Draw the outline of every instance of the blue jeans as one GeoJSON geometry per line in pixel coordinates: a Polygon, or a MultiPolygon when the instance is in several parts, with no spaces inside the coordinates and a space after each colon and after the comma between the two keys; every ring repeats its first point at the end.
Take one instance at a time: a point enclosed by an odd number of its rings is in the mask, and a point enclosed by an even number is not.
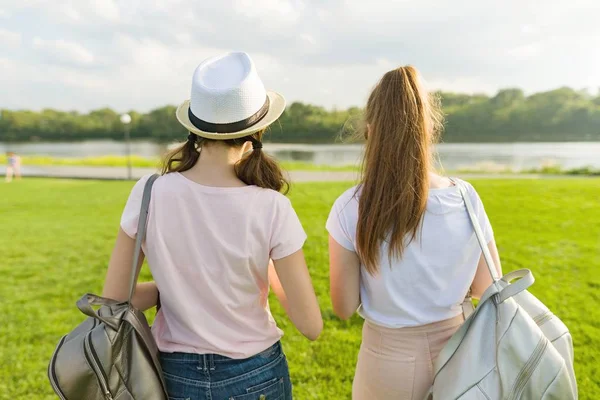
{"type": "Polygon", "coordinates": [[[161,353],[160,358],[166,385],[170,400],[292,400],[292,387],[286,358],[282,350],[280,342],[276,344],[264,351],[252,357],[245,359],[233,359],[219,355],[208,354],[204,355],[184,353],[161,353]]]}

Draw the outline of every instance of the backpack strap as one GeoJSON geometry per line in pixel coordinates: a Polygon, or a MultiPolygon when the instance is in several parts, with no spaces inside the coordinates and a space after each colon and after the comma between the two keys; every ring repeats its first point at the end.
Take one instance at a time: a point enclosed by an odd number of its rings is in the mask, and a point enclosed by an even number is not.
{"type": "Polygon", "coordinates": [[[160,175],[155,174],[150,176],[145,185],[141,203],[141,206],[138,223],[136,239],[131,270],[129,294],[127,303],[131,303],[132,298],[135,290],[138,265],[142,250],[142,243],[145,238],[149,208],[153,184],[160,175]]]}
{"type": "Polygon", "coordinates": [[[474,210],[472,203],[464,185],[460,181],[451,179],[451,180],[458,188],[464,203],[472,226],[474,230],[484,257],[489,272],[494,282],[498,281],[501,277],[498,277],[497,270],[488,246],[485,240],[484,234],[474,210]]]}
{"type": "Polygon", "coordinates": [[[494,285],[498,288],[500,295],[498,300],[500,303],[526,289],[534,283],[534,278],[530,271],[526,269],[511,272],[502,277],[498,276],[497,270],[488,246],[485,240],[484,235],[474,210],[472,203],[464,185],[461,181],[450,179],[458,188],[462,197],[472,226],[474,230],[484,257],[486,264],[494,285]],[[505,287],[498,285],[498,281],[502,280],[507,283],[511,283],[515,278],[520,280],[505,287]]]}

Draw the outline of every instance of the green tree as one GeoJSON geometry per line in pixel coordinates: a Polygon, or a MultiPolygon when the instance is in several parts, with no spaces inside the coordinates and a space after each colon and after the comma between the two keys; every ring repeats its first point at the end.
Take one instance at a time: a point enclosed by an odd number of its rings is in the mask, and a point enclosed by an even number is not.
{"type": "MultiPolygon", "coordinates": [[[[447,142],[488,142],[600,140],[600,91],[595,96],[585,91],[564,87],[527,96],[519,88],[509,88],[501,90],[491,97],[484,94],[467,94],[444,92],[434,93],[441,98],[446,121],[443,140],[447,142]]],[[[0,141],[11,141],[55,140],[70,141],[90,139],[123,139],[123,127],[118,113],[109,108],[103,108],[84,114],[46,109],[39,112],[24,110],[4,110],[0,122],[0,141]]],[[[356,106],[345,110],[328,110],[322,107],[298,102],[289,105],[278,122],[272,126],[265,140],[277,142],[314,143],[334,143],[346,128],[356,126],[354,122],[363,112],[356,106]]],[[[132,121],[129,127],[132,138],[168,142],[185,139],[187,133],[175,119],[175,106],[163,106],[144,114],[129,110],[132,121]]]]}

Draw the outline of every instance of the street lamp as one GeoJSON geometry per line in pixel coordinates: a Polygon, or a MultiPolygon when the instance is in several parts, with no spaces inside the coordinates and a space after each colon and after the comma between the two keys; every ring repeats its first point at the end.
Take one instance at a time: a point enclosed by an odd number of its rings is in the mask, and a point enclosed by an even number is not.
{"type": "MultiPolygon", "coordinates": [[[[11,151],[11,138],[7,131],[3,132],[5,135],[6,151],[7,153],[11,151]]],[[[2,125],[3,113],[3,109],[0,109],[0,126],[2,125]]],[[[1,134],[0,137],[1,139],[1,134]]]]}
{"type": "MultiPolygon", "coordinates": [[[[10,145],[8,137],[8,135],[7,134],[6,141],[6,150],[7,152],[10,151],[10,145]]],[[[0,126],[2,123],[3,111],[4,110],[0,109],[0,126]]]]}
{"type": "Polygon", "coordinates": [[[131,122],[131,116],[125,113],[121,115],[120,120],[122,124],[123,122],[124,128],[124,134],[126,145],[127,167],[127,172],[128,170],[127,176],[130,181],[132,178],[131,152],[130,136],[129,125],[131,122]]]}

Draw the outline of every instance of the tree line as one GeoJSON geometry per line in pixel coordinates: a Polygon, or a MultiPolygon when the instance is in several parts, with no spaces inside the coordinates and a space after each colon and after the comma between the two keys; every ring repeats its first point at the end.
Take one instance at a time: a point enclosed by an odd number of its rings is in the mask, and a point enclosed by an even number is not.
{"type": "MultiPolygon", "coordinates": [[[[588,92],[564,87],[527,96],[519,89],[505,89],[492,96],[481,94],[474,95],[439,92],[446,120],[443,136],[443,142],[503,142],[526,141],[585,141],[600,140],[600,93],[593,95],[588,92]]],[[[47,109],[37,112],[25,110],[2,110],[0,121],[0,142],[51,141],[75,141],[91,139],[123,139],[124,128],[118,113],[108,107],[85,113],[47,109]]],[[[328,110],[323,107],[296,102],[291,104],[266,137],[267,141],[287,143],[333,143],[340,140],[340,134],[347,133],[350,121],[360,118],[361,109],[355,107],[344,110],[328,110]]],[[[186,138],[186,132],[176,120],[174,106],[169,105],[144,113],[129,111],[132,120],[128,127],[132,138],[169,142],[186,138]]]]}

